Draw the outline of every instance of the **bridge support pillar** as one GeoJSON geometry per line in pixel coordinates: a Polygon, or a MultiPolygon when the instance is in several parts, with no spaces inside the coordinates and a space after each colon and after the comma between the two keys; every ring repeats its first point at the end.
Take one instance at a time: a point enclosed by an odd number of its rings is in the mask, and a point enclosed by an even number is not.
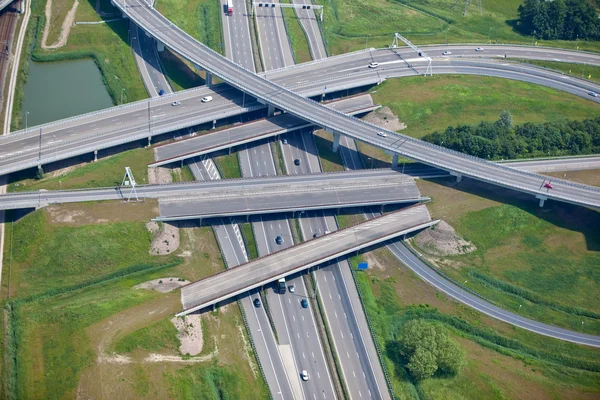
{"type": "Polygon", "coordinates": [[[199,219],[199,225],[201,228],[202,224],[202,220],[204,219],[200,218],[199,219]]]}
{"type": "Polygon", "coordinates": [[[151,146],[151,142],[152,136],[149,136],[148,139],[148,143],[147,147],[150,147],[151,146]]]}
{"type": "Polygon", "coordinates": [[[399,158],[398,154],[394,154],[393,157],[392,164],[392,168],[398,168],[399,158]]]}
{"type": "Polygon", "coordinates": [[[205,75],[205,81],[206,85],[210,87],[212,84],[212,73],[211,73],[207,71],[205,75]]]}
{"type": "Polygon", "coordinates": [[[163,52],[165,50],[165,46],[162,42],[158,41],[156,41],[157,45],[157,49],[159,52],[163,52]]]}
{"type": "Polygon", "coordinates": [[[539,206],[540,208],[544,206],[546,200],[548,199],[547,196],[540,195],[536,195],[536,198],[539,199],[539,206]]]}
{"type": "Polygon", "coordinates": [[[22,14],[25,12],[25,0],[21,0],[19,3],[19,13],[22,14]]]}
{"type": "Polygon", "coordinates": [[[216,127],[217,120],[213,120],[213,124],[212,129],[215,129],[216,127]]]}
{"type": "Polygon", "coordinates": [[[380,213],[383,214],[384,212],[384,210],[385,204],[382,204],[381,207],[380,213]]]}
{"type": "Polygon", "coordinates": [[[94,161],[95,163],[98,159],[98,150],[94,150],[94,161]]]}
{"type": "Polygon", "coordinates": [[[462,181],[462,174],[455,172],[450,172],[450,173],[451,176],[455,176],[456,178],[456,182],[458,183],[462,181]]]}
{"type": "Polygon", "coordinates": [[[333,135],[333,140],[334,138],[332,150],[334,153],[338,152],[340,143],[340,136],[342,136],[338,133],[334,132],[333,135]]]}
{"type": "Polygon", "coordinates": [[[268,105],[268,117],[272,117],[274,115],[275,111],[275,107],[272,105],[268,105]]]}

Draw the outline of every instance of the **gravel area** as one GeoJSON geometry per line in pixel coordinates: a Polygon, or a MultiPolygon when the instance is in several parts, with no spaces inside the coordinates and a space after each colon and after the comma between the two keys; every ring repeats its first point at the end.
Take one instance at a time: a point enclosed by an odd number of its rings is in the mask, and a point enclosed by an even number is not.
{"type": "Polygon", "coordinates": [[[180,280],[180,278],[174,277],[166,277],[144,282],[133,287],[137,289],[155,290],[164,293],[170,292],[179,288],[191,282],[184,280],[180,280]]]}
{"type": "Polygon", "coordinates": [[[146,224],[147,228],[153,235],[153,239],[151,244],[150,253],[152,255],[162,255],[169,254],[178,249],[180,242],[179,229],[174,225],[167,223],[159,223],[152,221],[146,224]]]}
{"type": "Polygon", "coordinates": [[[419,248],[432,255],[442,256],[466,254],[474,251],[477,249],[475,245],[465,240],[456,233],[453,227],[444,221],[440,221],[440,223],[433,227],[425,230],[416,235],[414,239],[419,248]]]}
{"type": "Polygon", "coordinates": [[[395,116],[389,107],[384,107],[370,113],[363,118],[366,121],[375,125],[380,126],[388,130],[393,131],[397,131],[405,129],[408,126],[404,123],[400,122],[397,116],[395,116]]]}

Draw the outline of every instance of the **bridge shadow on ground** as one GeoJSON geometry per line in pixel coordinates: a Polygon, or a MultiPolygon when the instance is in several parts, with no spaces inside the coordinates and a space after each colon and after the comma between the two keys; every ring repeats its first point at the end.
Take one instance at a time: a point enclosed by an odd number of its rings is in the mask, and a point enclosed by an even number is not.
{"type": "MultiPolygon", "coordinates": [[[[497,202],[514,206],[534,216],[561,228],[582,233],[585,238],[587,249],[591,251],[600,251],[600,212],[581,206],[550,200],[546,201],[544,207],[539,207],[538,200],[532,195],[478,181],[473,179],[465,178],[458,184],[454,178],[425,179],[425,180],[450,188],[497,202]]],[[[429,193],[422,193],[425,197],[429,193]]]]}

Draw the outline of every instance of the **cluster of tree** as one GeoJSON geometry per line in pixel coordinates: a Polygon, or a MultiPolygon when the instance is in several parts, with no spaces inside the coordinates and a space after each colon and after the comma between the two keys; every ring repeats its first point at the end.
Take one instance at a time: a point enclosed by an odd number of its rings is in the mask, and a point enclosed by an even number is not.
{"type": "Polygon", "coordinates": [[[398,338],[398,342],[401,355],[408,360],[407,367],[411,375],[418,380],[424,379],[433,376],[434,374],[455,375],[465,366],[465,352],[459,345],[448,337],[447,330],[442,326],[418,319],[407,322],[403,327],[398,338]]]}
{"type": "Polygon", "coordinates": [[[600,22],[598,18],[598,10],[587,0],[525,0],[524,4],[520,5],[518,9],[519,14],[518,25],[523,33],[547,40],[560,39],[566,40],[585,39],[596,40],[600,38],[600,22]]]}
{"type": "Polygon", "coordinates": [[[527,123],[513,127],[511,114],[507,111],[503,111],[498,122],[482,122],[476,126],[466,125],[447,128],[445,132],[436,132],[424,136],[423,140],[461,152],[482,158],[491,159],[511,159],[544,156],[576,155],[600,153],[600,117],[579,121],[575,121],[548,123],[527,123]]]}

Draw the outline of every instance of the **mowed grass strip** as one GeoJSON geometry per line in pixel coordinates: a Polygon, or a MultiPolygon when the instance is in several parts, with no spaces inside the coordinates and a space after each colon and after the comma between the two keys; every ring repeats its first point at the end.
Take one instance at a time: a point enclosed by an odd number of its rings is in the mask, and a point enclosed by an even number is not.
{"type": "Polygon", "coordinates": [[[300,63],[307,62],[312,60],[308,40],[295,11],[295,9],[289,8],[283,8],[282,12],[285,23],[285,25],[296,63],[300,63]]]}
{"type": "Polygon", "coordinates": [[[330,133],[323,130],[316,130],[314,133],[314,138],[317,148],[323,172],[339,172],[345,170],[342,158],[340,152],[335,153],[332,151],[333,139],[333,135],[330,133]]]}
{"type": "Polygon", "coordinates": [[[433,218],[443,219],[454,227],[460,235],[474,243],[478,250],[468,255],[429,258],[440,268],[456,280],[462,282],[467,281],[467,286],[505,308],[542,322],[571,329],[596,334],[600,328],[600,321],[592,315],[600,313],[598,306],[600,298],[598,287],[600,280],[596,266],[600,264],[600,236],[596,228],[599,221],[600,213],[583,208],[561,203],[548,203],[542,210],[531,197],[470,180],[457,185],[449,179],[417,180],[417,185],[423,194],[432,197],[433,201],[428,206],[433,218]]]}
{"type": "Polygon", "coordinates": [[[242,176],[237,152],[230,154],[226,154],[214,157],[213,156],[213,160],[218,168],[222,176],[222,178],[227,179],[241,178],[242,176]]]}
{"type": "Polygon", "coordinates": [[[476,1],[471,1],[464,17],[466,0],[369,0],[365,1],[353,0],[320,0],[316,2],[325,6],[325,10],[323,27],[329,50],[332,55],[363,49],[367,47],[386,47],[392,44],[394,33],[398,32],[416,44],[451,43],[511,43],[547,46],[594,51],[600,51],[600,42],[570,41],[536,41],[531,37],[520,34],[514,27],[518,16],[517,9],[523,0],[484,1],[482,13],[479,13],[476,1]]]}
{"type": "Polygon", "coordinates": [[[530,122],[549,122],[589,118],[600,114],[600,106],[596,103],[580,97],[534,84],[499,78],[452,75],[438,75],[431,77],[400,78],[388,80],[371,91],[375,103],[390,107],[392,111],[408,127],[400,132],[418,138],[434,131],[444,131],[449,125],[476,124],[482,121],[496,121],[503,110],[510,110],[515,124],[530,122]]]}
{"type": "Polygon", "coordinates": [[[39,210],[28,215],[7,227],[6,235],[12,242],[12,255],[10,246],[5,247],[5,260],[11,264],[11,298],[24,297],[60,288],[79,284],[137,264],[146,264],[155,265],[168,263],[174,256],[149,256],[149,248],[152,237],[143,222],[121,222],[89,224],[78,226],[70,226],[51,223],[52,217],[47,210],[39,210]]]}
{"type": "Polygon", "coordinates": [[[30,175],[31,170],[11,176],[11,180],[17,180],[8,185],[9,192],[32,191],[43,189],[51,190],[108,187],[118,186],[122,183],[126,166],[130,167],[138,184],[147,184],[148,172],[148,164],[154,161],[153,150],[149,148],[141,148],[123,152],[95,162],[90,162],[74,168],[68,168],[66,172],[48,173],[40,180],[29,178],[19,180],[26,175],[30,175]]]}
{"type": "Polygon", "coordinates": [[[600,82],[600,67],[587,64],[569,63],[565,62],[534,60],[521,60],[525,63],[548,68],[559,71],[574,77],[590,80],[596,82],[600,82]]]}
{"type": "Polygon", "coordinates": [[[441,398],[485,399],[569,397],[577,393],[600,393],[600,385],[597,381],[598,373],[567,367],[532,356],[527,352],[545,355],[560,354],[569,357],[571,361],[594,362],[597,358],[597,350],[580,346],[531,333],[490,318],[450,299],[419,278],[401,263],[384,247],[362,255],[354,260],[354,266],[359,259],[369,261],[371,268],[366,272],[358,272],[357,277],[363,296],[365,307],[374,328],[374,333],[383,349],[384,361],[388,368],[396,396],[400,398],[441,398]],[[435,323],[440,323],[450,329],[453,337],[467,352],[467,367],[457,376],[437,376],[415,383],[406,374],[406,361],[398,354],[394,339],[403,323],[414,318],[424,318],[435,323]],[[476,336],[471,332],[477,332],[493,337],[504,337],[507,341],[516,340],[517,346],[522,346],[523,351],[509,350],[476,336]],[[467,329],[461,331],[444,321],[454,321],[467,329]]]}
{"type": "Polygon", "coordinates": [[[130,353],[137,350],[142,350],[148,352],[157,352],[173,354],[179,354],[180,341],[177,337],[178,331],[170,320],[172,316],[151,324],[140,329],[129,333],[123,337],[118,339],[114,344],[113,350],[118,353],[130,353]]]}
{"type": "Polygon", "coordinates": [[[184,2],[176,0],[158,0],[155,6],[159,12],[171,21],[178,27],[217,52],[222,53],[223,49],[220,20],[222,11],[219,0],[192,0],[184,2]]]}

